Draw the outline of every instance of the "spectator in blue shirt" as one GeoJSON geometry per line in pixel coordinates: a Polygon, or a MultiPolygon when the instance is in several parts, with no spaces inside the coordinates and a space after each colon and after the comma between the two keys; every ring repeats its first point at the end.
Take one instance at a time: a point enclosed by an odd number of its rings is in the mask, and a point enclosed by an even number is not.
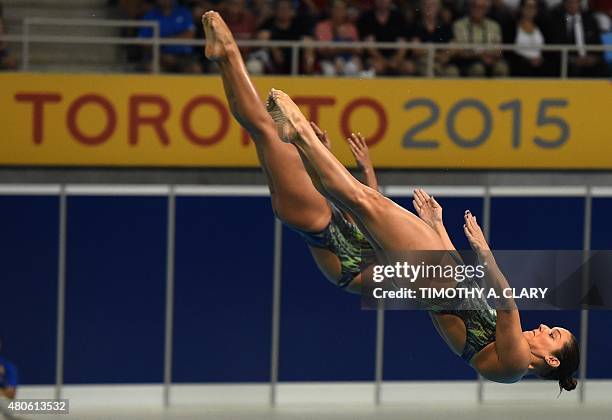
{"type": "Polygon", "coordinates": [[[14,365],[1,356],[0,357],[0,398],[15,399],[16,391],[18,383],[17,371],[14,365]]]}
{"type": "MultiPolygon", "coordinates": [[[[176,0],[156,0],[155,6],[143,16],[143,21],[159,21],[160,31],[161,38],[175,38],[194,39],[195,29],[190,10],[177,4],[176,0]]],[[[195,59],[193,53],[193,47],[186,45],[165,45],[161,47],[160,62],[162,71],[184,73],[194,73],[201,72],[201,68],[195,59]]],[[[139,30],[139,37],[153,37],[153,32],[152,28],[144,27],[139,30]]]]}

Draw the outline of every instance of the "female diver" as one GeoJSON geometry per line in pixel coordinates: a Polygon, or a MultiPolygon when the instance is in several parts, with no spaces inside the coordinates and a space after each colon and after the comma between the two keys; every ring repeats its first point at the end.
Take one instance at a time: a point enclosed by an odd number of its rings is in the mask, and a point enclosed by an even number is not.
{"type": "MultiPolygon", "coordinates": [[[[376,190],[357,181],[324,145],[320,130],[307,121],[293,101],[282,91],[272,90],[267,100],[268,110],[264,109],[250,80],[230,31],[216,12],[208,12],[202,17],[207,40],[206,56],[219,63],[228,101],[235,117],[250,133],[256,144],[259,159],[267,175],[274,209],[278,217],[304,236],[318,265],[329,279],[351,291],[359,291],[364,263],[360,258],[366,239],[378,254],[416,250],[455,250],[441,222],[441,207],[422,190],[415,191],[414,203],[420,218],[386,198],[376,190]],[[346,247],[351,248],[350,257],[345,256],[346,247]]],[[[481,375],[495,382],[514,383],[531,373],[541,378],[557,380],[561,388],[569,391],[575,388],[577,383],[573,376],[578,367],[579,353],[577,341],[571,332],[561,327],[548,328],[545,324],[534,330],[522,331],[519,313],[516,309],[491,309],[485,300],[467,299],[459,310],[429,310],[435,327],[453,352],[461,357],[481,375]]],[[[475,217],[466,210],[464,231],[480,262],[489,266],[487,282],[495,287],[508,288],[508,283],[498,267],[475,217]]]]}
{"type": "MultiPolygon", "coordinates": [[[[266,176],[271,196],[272,207],[277,217],[286,225],[300,234],[305,240],[318,267],[329,280],[338,286],[356,294],[360,291],[361,273],[369,264],[366,256],[374,254],[369,242],[347,214],[326,200],[314,186],[295,147],[280,140],[273,120],[267,112],[252,83],[232,34],[220,16],[215,12],[207,12],[202,19],[206,36],[209,41],[205,50],[207,58],[218,63],[230,109],[235,118],[248,132],[254,142],[259,160],[266,176]]],[[[378,188],[363,136],[353,134],[348,142],[370,188],[378,188]]],[[[326,147],[331,147],[327,134],[311,123],[320,140],[326,147]]]]}

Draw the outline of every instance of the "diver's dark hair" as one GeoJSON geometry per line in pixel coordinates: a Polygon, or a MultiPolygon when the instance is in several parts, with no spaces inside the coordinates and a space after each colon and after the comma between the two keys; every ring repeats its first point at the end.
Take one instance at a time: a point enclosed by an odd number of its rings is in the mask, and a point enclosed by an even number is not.
{"type": "Polygon", "coordinates": [[[580,354],[578,343],[574,335],[572,333],[570,340],[557,352],[552,354],[561,362],[557,368],[550,368],[541,373],[539,376],[544,379],[551,380],[558,380],[560,390],[570,391],[576,388],[577,384],[577,380],[573,376],[579,366],[580,354]]]}

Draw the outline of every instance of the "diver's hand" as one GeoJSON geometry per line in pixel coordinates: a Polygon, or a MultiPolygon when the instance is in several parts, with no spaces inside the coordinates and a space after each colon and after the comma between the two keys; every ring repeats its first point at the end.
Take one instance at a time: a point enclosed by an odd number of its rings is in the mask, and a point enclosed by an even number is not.
{"type": "Polygon", "coordinates": [[[485,254],[490,252],[489,246],[480,227],[477,222],[476,217],[472,215],[470,211],[466,209],[464,216],[465,223],[464,226],[464,231],[467,238],[473,250],[481,257],[485,254]]]}
{"type": "Polygon", "coordinates": [[[359,133],[352,133],[350,137],[347,140],[349,144],[350,149],[354,157],[357,164],[362,170],[367,171],[372,170],[373,166],[370,158],[369,151],[365,138],[359,133]]]}
{"type": "Polygon", "coordinates": [[[310,124],[318,138],[328,150],[331,150],[331,141],[326,130],[324,131],[319,128],[312,120],[310,124]]]}
{"type": "Polygon", "coordinates": [[[419,217],[427,224],[435,230],[443,224],[442,208],[436,200],[422,189],[415,189],[413,192],[413,205],[419,217]]]}

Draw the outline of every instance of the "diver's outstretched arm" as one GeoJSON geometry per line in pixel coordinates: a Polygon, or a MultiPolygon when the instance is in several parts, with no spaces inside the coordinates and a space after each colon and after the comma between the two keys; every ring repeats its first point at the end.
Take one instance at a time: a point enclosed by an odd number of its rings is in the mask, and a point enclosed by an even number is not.
{"type": "MultiPolygon", "coordinates": [[[[482,375],[493,380],[512,382],[518,381],[528,370],[530,363],[530,347],[523,335],[519,312],[512,298],[498,300],[496,328],[495,352],[484,352],[482,356],[474,360],[475,366],[482,375]]],[[[481,229],[475,218],[468,209],[464,216],[465,221],[464,230],[470,244],[479,257],[480,263],[486,267],[486,274],[485,278],[487,286],[495,290],[499,296],[504,296],[502,292],[510,287],[507,280],[497,265],[492,253],[481,229]]]]}

